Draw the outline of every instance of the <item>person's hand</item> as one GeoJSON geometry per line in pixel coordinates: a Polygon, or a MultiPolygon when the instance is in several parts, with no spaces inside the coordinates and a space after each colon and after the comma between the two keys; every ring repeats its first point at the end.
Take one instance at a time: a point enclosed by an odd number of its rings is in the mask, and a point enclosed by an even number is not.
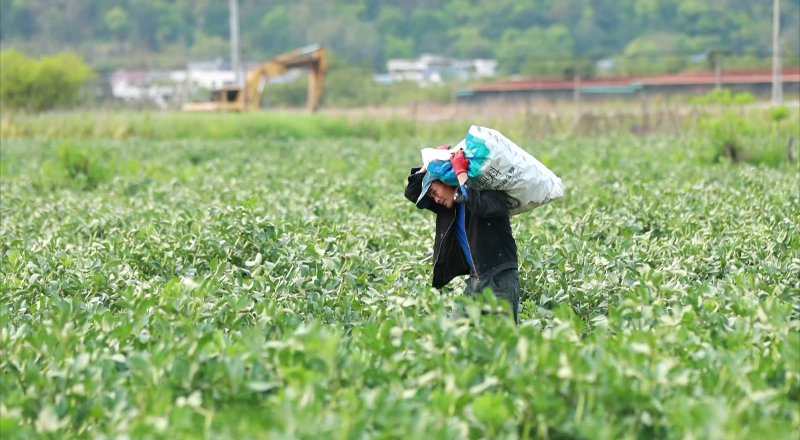
{"type": "Polygon", "coordinates": [[[436,147],[437,150],[446,150],[450,148],[450,146],[448,145],[441,145],[436,147]]]}
{"type": "Polygon", "coordinates": [[[458,152],[452,155],[450,161],[454,172],[457,177],[463,173],[467,173],[468,168],[469,164],[469,160],[464,156],[463,150],[459,150],[458,152]]]}

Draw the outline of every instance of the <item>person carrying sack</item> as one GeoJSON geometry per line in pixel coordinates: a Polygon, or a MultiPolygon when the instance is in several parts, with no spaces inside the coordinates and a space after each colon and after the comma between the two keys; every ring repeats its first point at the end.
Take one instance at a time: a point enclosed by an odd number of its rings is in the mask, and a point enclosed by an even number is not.
{"type": "MultiPolygon", "coordinates": [[[[436,214],[436,231],[434,245],[432,286],[440,290],[457,276],[468,275],[464,294],[471,297],[487,288],[510,309],[514,322],[518,324],[519,280],[517,246],[512,234],[506,192],[497,190],[478,190],[467,175],[469,163],[462,149],[451,155],[450,161],[460,186],[453,187],[433,177],[425,167],[412,168],[405,191],[405,197],[421,209],[428,209],[436,214]]],[[[450,149],[445,144],[436,149],[450,149]]]]}

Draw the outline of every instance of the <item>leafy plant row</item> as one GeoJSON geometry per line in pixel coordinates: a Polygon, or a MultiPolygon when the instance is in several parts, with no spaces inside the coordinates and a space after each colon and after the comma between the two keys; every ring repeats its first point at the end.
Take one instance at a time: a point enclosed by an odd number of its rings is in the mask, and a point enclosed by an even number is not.
{"type": "Polygon", "coordinates": [[[465,301],[460,295],[461,281],[441,292],[429,288],[433,219],[406,201],[401,194],[408,169],[418,161],[422,141],[311,140],[303,141],[91,141],[69,144],[40,140],[3,141],[0,284],[0,427],[4,438],[204,438],[685,439],[791,439],[800,427],[800,205],[797,170],[785,163],[776,167],[710,165],[693,159],[697,151],[673,137],[637,138],[621,137],[523,144],[535,156],[544,157],[569,188],[564,199],[512,220],[519,247],[523,309],[519,328],[503,317],[480,315],[493,298],[465,301]],[[88,186],[80,181],[85,158],[114,170],[88,186]],[[64,172],[50,185],[40,185],[48,163],[64,172]],[[457,318],[461,306],[471,317],[457,318]]]}

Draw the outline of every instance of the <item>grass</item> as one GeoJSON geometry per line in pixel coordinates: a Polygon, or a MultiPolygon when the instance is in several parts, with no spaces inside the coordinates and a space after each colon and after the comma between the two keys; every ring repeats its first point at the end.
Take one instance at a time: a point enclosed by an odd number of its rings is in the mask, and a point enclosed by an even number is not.
{"type": "MultiPolygon", "coordinates": [[[[124,112],[111,113],[86,111],[40,114],[25,114],[5,112],[0,120],[0,138],[5,139],[129,139],[173,140],[192,139],[253,139],[268,138],[276,140],[332,139],[357,138],[376,140],[440,139],[447,138],[455,142],[462,139],[471,123],[501,128],[506,132],[521,135],[530,131],[524,114],[488,114],[465,121],[446,112],[431,120],[430,115],[418,117],[417,121],[407,115],[390,115],[359,112],[351,114],[321,113],[311,114],[295,111],[263,111],[246,113],[124,112]]],[[[559,122],[561,135],[567,131],[569,121],[563,118],[559,122]]]]}
{"type": "Polygon", "coordinates": [[[0,120],[0,138],[5,139],[96,140],[115,139],[172,140],[176,141],[192,139],[215,140],[248,139],[294,140],[369,139],[375,141],[404,141],[434,139],[440,143],[456,143],[463,138],[470,124],[493,127],[516,139],[578,138],[586,137],[627,135],[632,130],[661,133],[675,132],[687,136],[680,140],[700,153],[699,159],[712,164],[722,160],[779,166],[788,160],[786,145],[790,137],[800,140],[800,120],[796,111],[783,107],[778,109],[782,119],[777,120],[775,109],[752,109],[713,106],[703,109],[699,107],[696,120],[689,114],[674,115],[670,112],[644,115],[595,114],[591,109],[578,121],[571,115],[552,116],[522,112],[504,112],[487,107],[487,111],[468,117],[451,113],[446,109],[413,118],[401,115],[357,113],[347,114],[311,114],[276,112],[230,113],[184,113],[180,112],[134,113],[71,112],[28,115],[5,112],[0,120]]]}
{"type": "Polygon", "coordinates": [[[377,140],[395,138],[406,139],[420,135],[441,136],[445,134],[462,136],[463,124],[443,124],[418,126],[411,120],[406,118],[372,119],[367,116],[352,118],[337,116],[270,112],[240,113],[124,113],[83,112],[79,113],[59,113],[32,115],[14,114],[3,118],[0,133],[1,138],[92,139],[120,139],[135,138],[165,140],[192,139],[251,139],[267,137],[274,139],[334,139],[360,137],[377,140]]]}
{"type": "Polygon", "coordinates": [[[439,293],[429,287],[433,218],[402,198],[406,172],[419,161],[419,149],[433,143],[417,139],[138,139],[3,139],[0,175],[2,208],[0,272],[0,427],[4,438],[257,439],[373,438],[512,439],[793,439],[800,428],[800,208],[797,164],[729,166],[696,159],[700,153],[683,139],[666,136],[624,137],[520,142],[565,180],[566,197],[511,220],[519,247],[523,310],[519,327],[500,317],[479,315],[480,302],[468,303],[472,319],[451,320],[463,280],[439,293]]]}

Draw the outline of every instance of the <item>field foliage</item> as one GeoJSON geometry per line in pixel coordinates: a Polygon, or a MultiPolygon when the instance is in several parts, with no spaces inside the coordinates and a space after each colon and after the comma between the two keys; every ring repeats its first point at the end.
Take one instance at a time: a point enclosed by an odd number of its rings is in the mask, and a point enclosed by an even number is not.
{"type": "Polygon", "coordinates": [[[1,119],[0,138],[78,139],[123,139],[136,138],[161,140],[208,139],[252,139],[265,137],[275,140],[362,138],[378,140],[402,138],[464,135],[464,124],[446,123],[434,126],[416,125],[412,119],[400,118],[376,120],[368,116],[349,118],[318,114],[313,115],[271,112],[255,112],[243,114],[229,113],[134,113],[69,112],[33,115],[11,114],[1,119]]]}
{"type": "Polygon", "coordinates": [[[797,164],[760,165],[717,163],[697,159],[705,153],[681,139],[665,136],[519,142],[565,180],[565,198],[511,220],[519,247],[522,296],[521,325],[478,311],[493,304],[491,297],[466,303],[471,319],[455,318],[463,280],[439,292],[429,288],[434,219],[402,198],[406,172],[419,161],[419,149],[433,144],[422,140],[358,139],[342,135],[340,139],[82,139],[70,140],[7,138],[2,142],[0,264],[0,427],[4,438],[293,439],[793,439],[800,428],[800,204],[797,164]]]}
{"type": "MultiPolygon", "coordinates": [[[[4,113],[0,121],[0,138],[5,139],[98,140],[115,139],[185,140],[192,139],[217,140],[248,139],[296,140],[365,139],[377,141],[427,139],[447,139],[455,143],[464,136],[471,123],[495,128],[515,139],[557,137],[561,139],[579,138],[587,135],[578,129],[572,113],[550,115],[554,120],[547,124],[547,133],[539,133],[533,119],[523,112],[513,116],[488,113],[468,120],[452,119],[445,113],[440,121],[419,121],[406,117],[380,117],[367,114],[348,116],[271,112],[264,111],[243,114],[225,113],[173,113],[124,112],[120,113],[78,112],[35,114],[4,113]]],[[[742,107],[753,99],[751,94],[736,94],[724,89],[692,101],[693,110],[665,124],[659,122],[656,131],[681,135],[684,148],[671,152],[676,155],[690,150],[695,160],[705,163],[717,163],[721,161],[744,162],[779,166],[799,156],[795,153],[788,155],[787,142],[793,137],[800,142],[800,116],[796,110],[785,107],[767,109],[742,107]]],[[[648,117],[645,113],[639,121],[603,125],[602,134],[610,136],[620,135],[641,129],[640,123],[647,124],[648,117]]],[[[625,114],[637,109],[624,105],[606,117],[627,120],[625,114]]],[[[662,108],[659,104],[652,108],[656,111],[662,108]]]]}

